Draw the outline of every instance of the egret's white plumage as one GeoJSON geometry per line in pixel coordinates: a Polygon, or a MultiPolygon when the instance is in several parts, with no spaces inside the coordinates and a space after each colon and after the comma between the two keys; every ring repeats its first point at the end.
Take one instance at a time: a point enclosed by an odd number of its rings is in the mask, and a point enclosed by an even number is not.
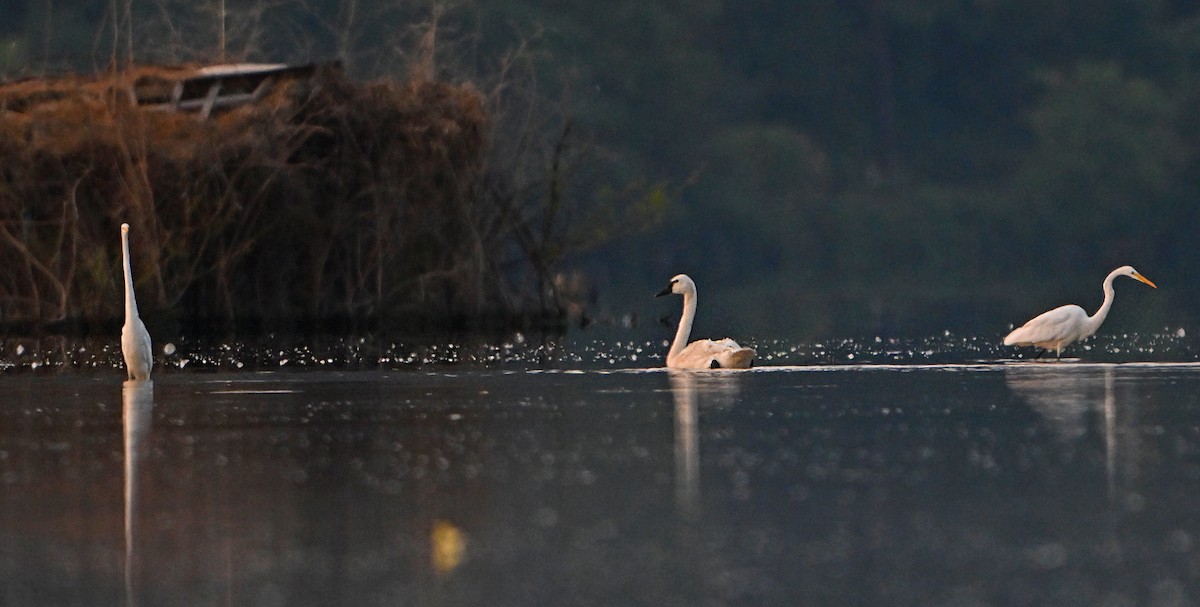
{"type": "Polygon", "coordinates": [[[742,347],[731,339],[714,340],[704,339],[688,343],[697,307],[697,290],[694,282],[686,274],[678,274],[657,296],[661,297],[673,293],[683,295],[684,309],[677,331],[666,358],[667,367],[681,369],[710,369],[715,368],[738,369],[750,368],[755,352],[752,348],[742,347]]]}
{"type": "Polygon", "coordinates": [[[138,313],[134,292],[129,253],[128,236],[129,224],[122,224],[121,228],[125,297],[125,323],[122,329],[121,345],[129,380],[149,380],[153,361],[151,339],[138,313]]]}
{"type": "Polygon", "coordinates": [[[1103,282],[1104,300],[1097,312],[1090,316],[1079,306],[1071,304],[1055,308],[1032,319],[1006,336],[1003,343],[1009,346],[1033,346],[1056,351],[1059,357],[1064,347],[1076,341],[1084,339],[1094,334],[1106,318],[1113,302],[1115,293],[1112,282],[1119,276],[1128,276],[1155,288],[1156,285],[1129,266],[1122,266],[1112,271],[1103,282]]]}

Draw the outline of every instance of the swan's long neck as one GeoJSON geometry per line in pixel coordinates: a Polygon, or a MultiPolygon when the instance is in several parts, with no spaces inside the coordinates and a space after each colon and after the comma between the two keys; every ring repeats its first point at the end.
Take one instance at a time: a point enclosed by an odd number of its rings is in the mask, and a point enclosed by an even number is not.
{"type": "Polygon", "coordinates": [[[1088,320],[1089,335],[1095,332],[1107,317],[1115,297],[1115,290],[1113,286],[1113,281],[1119,274],[1116,270],[1107,276],[1103,283],[1104,298],[1100,307],[1088,320]]]}
{"type": "Polygon", "coordinates": [[[138,312],[134,292],[129,254],[128,237],[127,232],[122,232],[122,239],[123,265],[124,273],[125,295],[125,311],[127,324],[132,319],[138,317],[138,312]]]}
{"type": "Polygon", "coordinates": [[[697,296],[695,292],[687,291],[683,293],[684,308],[682,316],[673,342],[668,353],[668,358],[672,358],[682,352],[687,345],[696,312],[697,304],[697,296]]]}

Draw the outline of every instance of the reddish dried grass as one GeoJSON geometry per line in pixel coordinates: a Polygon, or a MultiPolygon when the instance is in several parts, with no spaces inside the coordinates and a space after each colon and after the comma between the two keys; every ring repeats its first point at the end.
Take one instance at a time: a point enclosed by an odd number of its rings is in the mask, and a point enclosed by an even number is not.
{"type": "Polygon", "coordinates": [[[139,302],[144,312],[198,319],[377,317],[411,314],[439,317],[546,312],[541,296],[514,282],[497,265],[513,245],[503,217],[481,199],[488,116],[483,95],[470,86],[431,82],[350,82],[337,69],[319,69],[312,78],[280,83],[260,102],[226,111],[204,121],[193,115],[131,107],[126,82],[162,95],[187,68],[140,67],[114,78],[30,80],[0,86],[0,322],[119,318],[121,307],[118,224],[129,221],[139,302]]]}

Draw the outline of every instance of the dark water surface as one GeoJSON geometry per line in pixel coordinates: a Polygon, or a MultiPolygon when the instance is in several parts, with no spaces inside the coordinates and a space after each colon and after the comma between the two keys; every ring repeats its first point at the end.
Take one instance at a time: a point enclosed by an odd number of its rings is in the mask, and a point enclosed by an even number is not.
{"type": "Polygon", "coordinates": [[[9,375],[0,386],[0,605],[1193,605],[1200,598],[1200,363],[1008,363],[799,365],[738,372],[674,373],[658,370],[423,369],[419,370],[162,373],[150,384],[125,384],[115,372],[9,375]]]}

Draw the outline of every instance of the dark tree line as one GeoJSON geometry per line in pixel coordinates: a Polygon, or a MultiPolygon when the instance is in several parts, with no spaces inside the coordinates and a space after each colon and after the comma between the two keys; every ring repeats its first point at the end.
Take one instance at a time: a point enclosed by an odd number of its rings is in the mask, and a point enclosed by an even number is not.
{"type": "MultiPolygon", "coordinates": [[[[163,2],[134,6],[131,31],[141,60],[229,58],[290,61],[337,56],[357,76],[405,73],[419,54],[431,15],[438,17],[436,70],[443,79],[477,82],[485,91],[517,63],[530,69],[538,94],[561,101],[565,119],[536,128],[588,141],[589,153],[556,165],[549,145],[542,166],[561,168],[559,175],[515,196],[554,196],[575,205],[556,220],[575,227],[545,267],[584,269],[601,293],[600,307],[622,312],[668,276],[683,270],[697,278],[712,312],[743,328],[779,328],[779,309],[787,309],[786,331],[795,334],[967,327],[997,331],[1033,312],[1068,300],[1095,306],[1098,280],[1115,265],[1131,263],[1164,287],[1152,297],[1136,296],[1138,312],[1112,321],[1152,329],[1195,319],[1187,303],[1200,294],[1200,267],[1193,243],[1200,219],[1195,202],[1200,98],[1200,6],[1177,0],[1016,0],[735,2],[730,0],[639,2],[530,1],[397,3],[384,0],[244,3],[222,21],[214,12],[218,2],[163,2]]],[[[0,9],[0,68],[12,76],[104,65],[121,2],[11,3],[0,9]]],[[[520,138],[500,136],[494,143],[521,146],[520,138]]]]}

